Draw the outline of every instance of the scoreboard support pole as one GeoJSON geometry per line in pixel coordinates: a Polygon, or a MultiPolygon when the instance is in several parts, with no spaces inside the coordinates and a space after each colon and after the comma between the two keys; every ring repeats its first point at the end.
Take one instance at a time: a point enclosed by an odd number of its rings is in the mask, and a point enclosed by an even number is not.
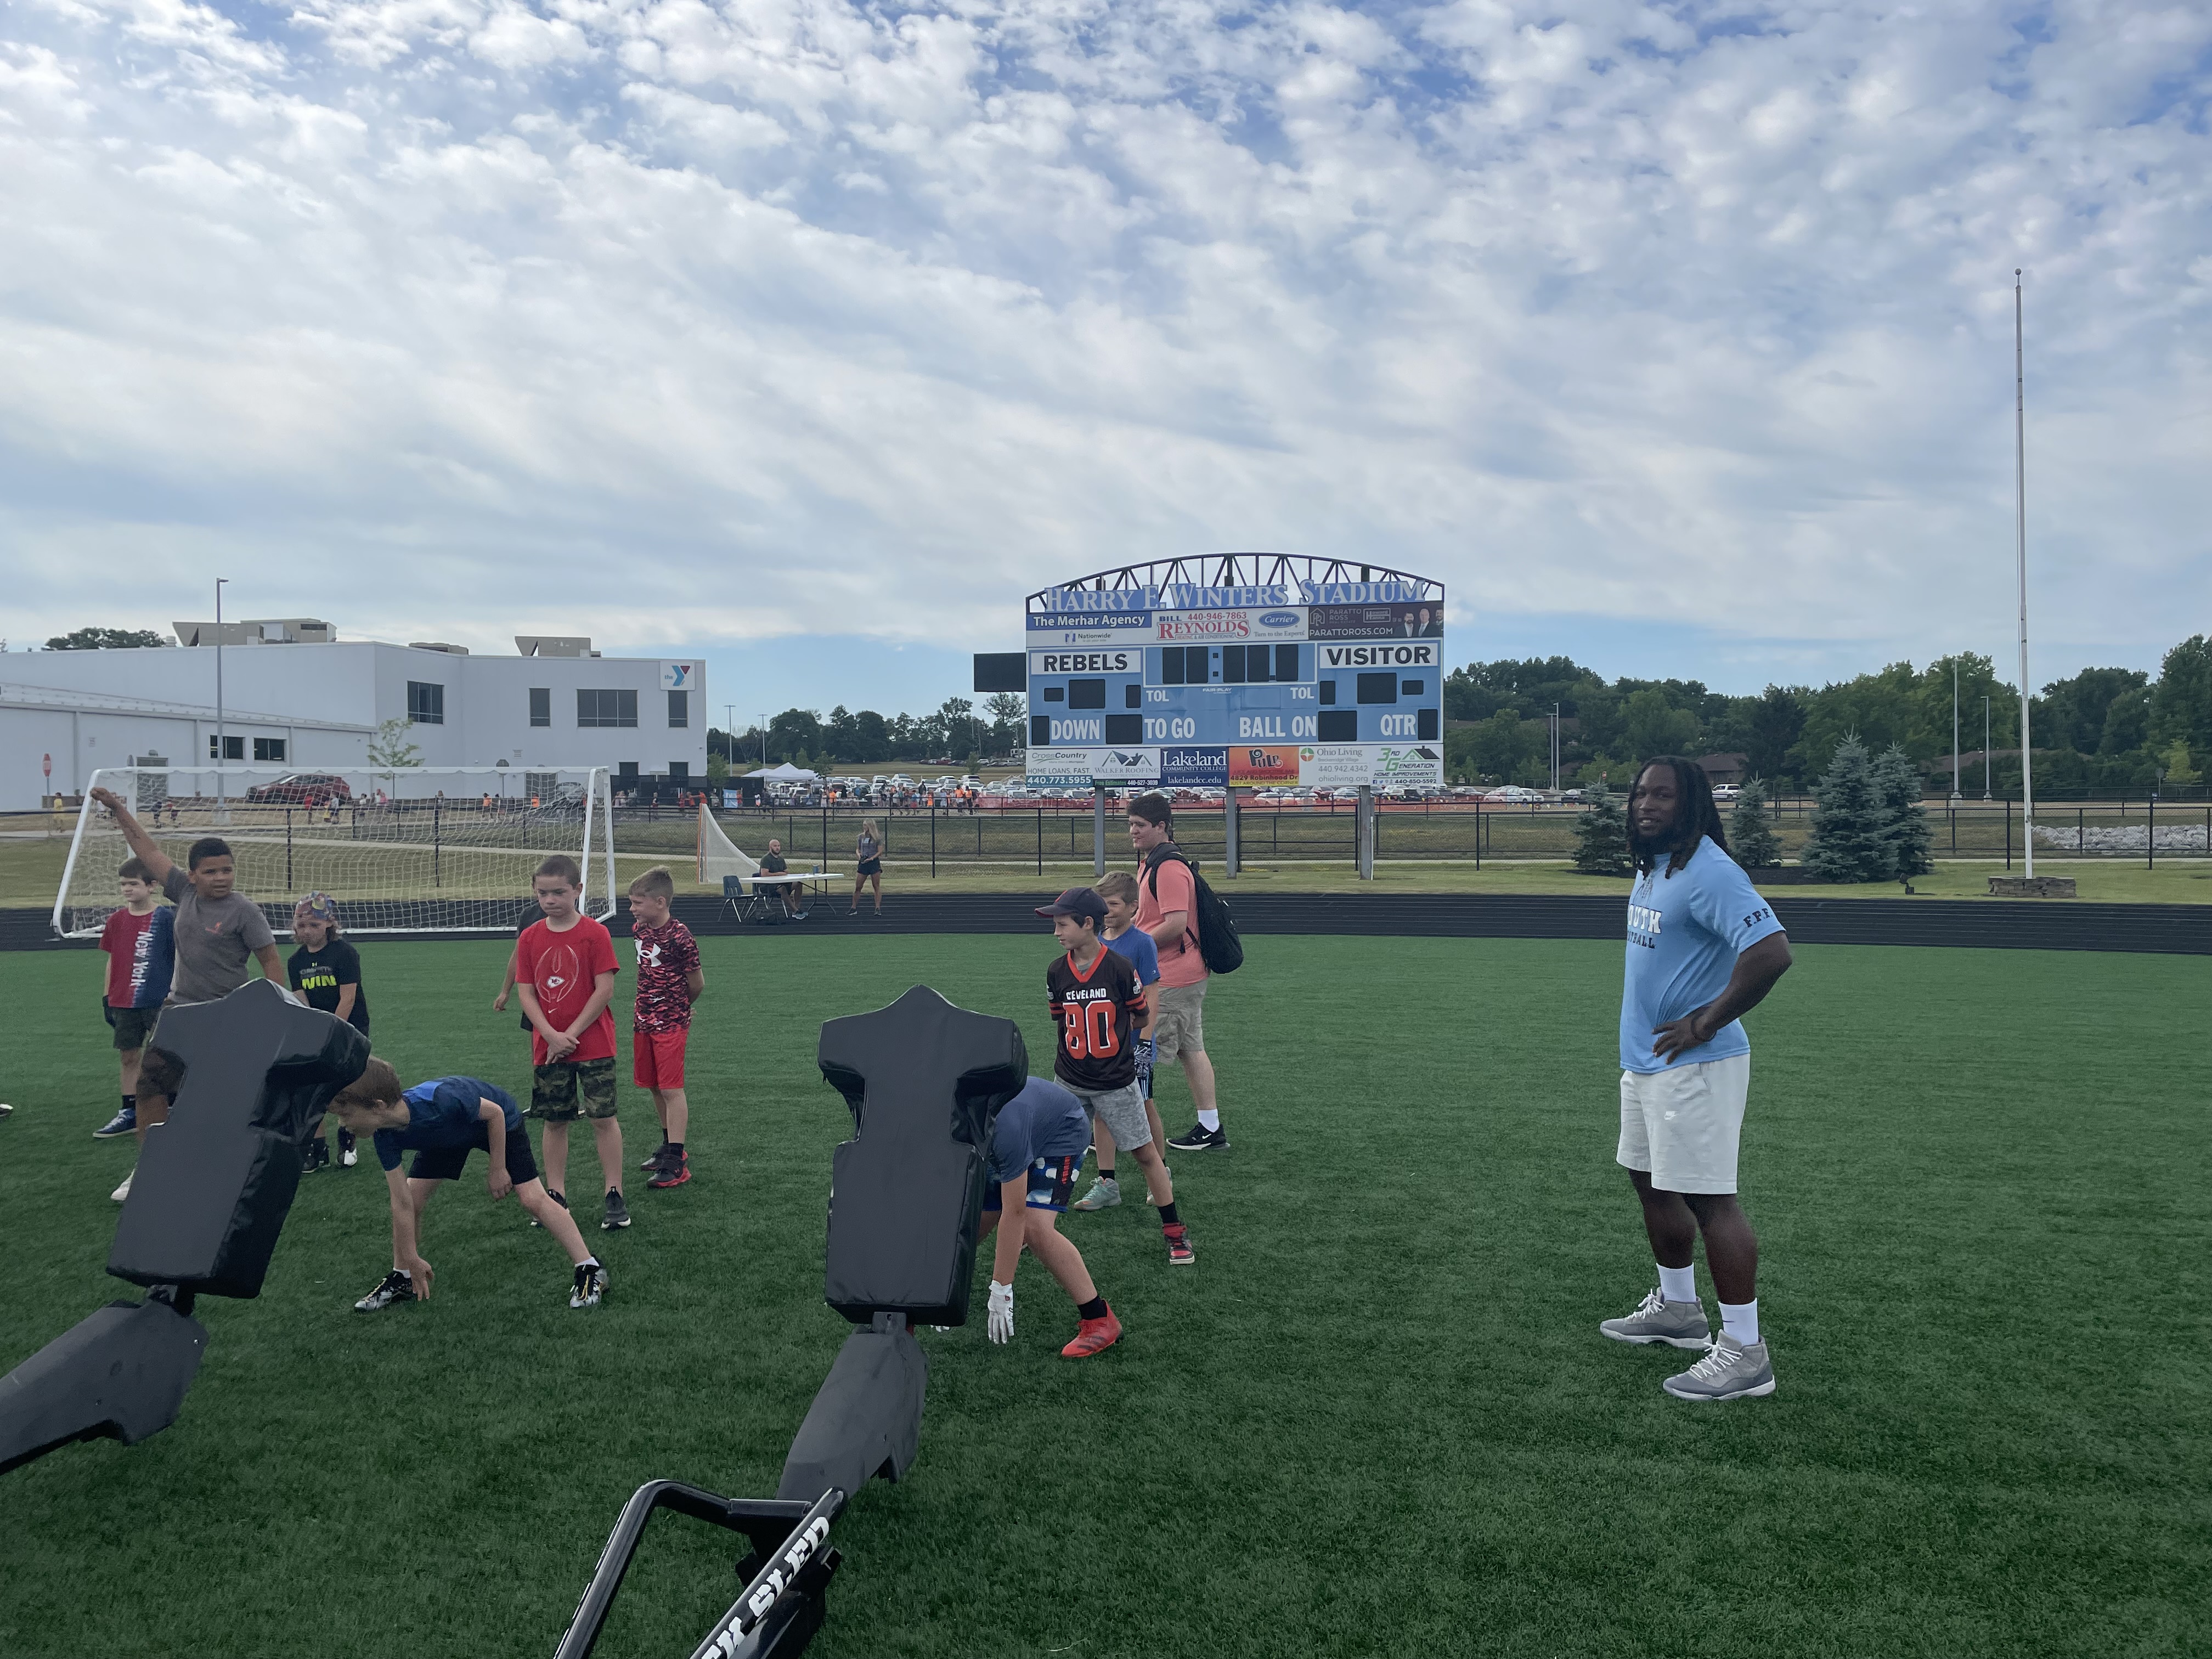
{"type": "Polygon", "coordinates": [[[1102,878],[1106,871],[1106,785],[1094,781],[1094,878],[1102,878]]]}
{"type": "Polygon", "coordinates": [[[1233,878],[1238,876],[1241,867],[1240,819],[1240,792],[1233,787],[1224,791],[1224,868],[1227,877],[1233,878]]]}
{"type": "Polygon", "coordinates": [[[1372,785],[1362,784],[1358,788],[1356,823],[1356,860],[1358,878],[1367,881],[1374,878],[1375,814],[1376,809],[1372,785]]]}

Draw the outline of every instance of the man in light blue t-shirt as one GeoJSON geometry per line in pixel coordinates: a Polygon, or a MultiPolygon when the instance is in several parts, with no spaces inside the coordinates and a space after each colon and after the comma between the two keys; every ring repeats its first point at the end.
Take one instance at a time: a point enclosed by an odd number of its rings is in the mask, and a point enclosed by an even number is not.
{"type": "Polygon", "coordinates": [[[1630,796],[1628,843],[1638,872],[1627,910],[1626,958],[1620,1027],[1620,1128],[1617,1161],[1631,1172],[1661,1281],[1632,1314],[1601,1323],[1601,1334],[1625,1342],[1706,1349],[1705,1358],[1662,1386],[1680,1399],[1725,1400],[1771,1394],[1776,1386],[1766,1346],[1759,1335],[1755,1285],[1758,1241],[1737,1200],[1737,1155],[1750,1072],[1750,1043],[1739,1019],[1765,997],[1791,963],[1782,925],[1730,855],[1704,769],[1680,757],[1659,757],[1643,766],[1630,796]],[[1702,1234],[1723,1316],[1723,1334],[1713,1338],[1694,1284],[1693,1246],[1702,1234]]]}

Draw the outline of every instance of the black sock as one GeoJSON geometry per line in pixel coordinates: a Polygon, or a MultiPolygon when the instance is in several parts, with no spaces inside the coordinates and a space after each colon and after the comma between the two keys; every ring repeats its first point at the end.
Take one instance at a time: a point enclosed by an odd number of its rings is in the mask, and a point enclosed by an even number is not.
{"type": "Polygon", "coordinates": [[[1103,1181],[1112,1181],[1116,1179],[1115,1169],[1108,1166],[1101,1166],[1097,1171],[1097,1178],[1103,1181]]]}
{"type": "Polygon", "coordinates": [[[122,1103],[124,1109],[132,1111],[135,1115],[136,1104],[136,1095],[130,1093],[125,1093],[121,1096],[122,1103]]]}
{"type": "Polygon", "coordinates": [[[1104,1317],[1109,1311],[1108,1305],[1103,1296],[1095,1296],[1089,1302],[1079,1304],[1077,1311],[1080,1319],[1089,1321],[1104,1317]]]}
{"type": "Polygon", "coordinates": [[[1172,1200],[1158,1207],[1158,1214],[1164,1229],[1180,1225],[1176,1205],[1172,1200]]]}
{"type": "Polygon", "coordinates": [[[684,1143],[672,1142],[665,1142],[668,1150],[680,1156],[684,1152],[684,1143]]]}

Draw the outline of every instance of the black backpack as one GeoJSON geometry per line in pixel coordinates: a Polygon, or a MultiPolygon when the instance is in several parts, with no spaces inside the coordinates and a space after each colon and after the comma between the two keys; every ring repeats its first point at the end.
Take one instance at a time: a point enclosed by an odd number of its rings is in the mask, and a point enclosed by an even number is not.
{"type": "Polygon", "coordinates": [[[1152,896],[1158,900],[1158,868],[1164,861],[1182,862],[1190,870],[1194,887],[1194,915],[1202,960],[1210,975],[1232,974],[1243,963],[1244,952],[1231,910],[1199,873],[1196,865],[1171,845],[1160,850],[1151,860],[1150,876],[1152,896]]]}

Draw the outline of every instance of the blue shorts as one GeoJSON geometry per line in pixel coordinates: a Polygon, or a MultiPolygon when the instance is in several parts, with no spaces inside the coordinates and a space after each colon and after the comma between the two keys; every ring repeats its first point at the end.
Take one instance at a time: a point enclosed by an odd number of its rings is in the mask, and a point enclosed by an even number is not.
{"type": "MultiPolygon", "coordinates": [[[[1037,1159],[1029,1167],[1026,1207],[1062,1212],[1067,1208],[1071,1192],[1083,1161],[1082,1154],[1037,1159]]],[[[1002,1211],[1000,1184],[988,1182],[983,1207],[986,1213],[1002,1211]]]]}

